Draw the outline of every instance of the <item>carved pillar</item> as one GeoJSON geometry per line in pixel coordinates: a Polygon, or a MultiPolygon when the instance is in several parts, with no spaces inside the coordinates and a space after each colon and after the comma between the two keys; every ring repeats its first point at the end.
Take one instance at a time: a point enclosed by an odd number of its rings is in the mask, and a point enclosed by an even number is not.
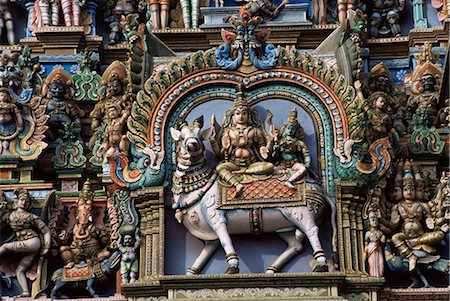
{"type": "Polygon", "coordinates": [[[92,1],[88,1],[87,6],[87,12],[88,16],[92,19],[92,22],[90,26],[91,28],[90,34],[92,35],[96,35],[96,12],[99,5],[97,1],[98,0],[94,0],[92,1]]]}
{"type": "Polygon", "coordinates": [[[351,181],[344,181],[336,180],[336,191],[337,219],[339,227],[338,231],[340,270],[350,274],[366,274],[364,258],[364,236],[363,229],[362,208],[364,203],[364,199],[362,196],[362,192],[355,182],[351,181]]]}
{"type": "Polygon", "coordinates": [[[25,3],[25,7],[27,15],[27,20],[26,33],[26,37],[31,37],[33,36],[31,30],[30,32],[31,18],[31,9],[33,9],[35,4],[35,2],[34,1],[30,1],[25,3]]]}
{"type": "Polygon", "coordinates": [[[164,189],[161,185],[157,187],[152,187],[133,192],[131,197],[135,198],[135,202],[140,216],[140,229],[142,236],[142,240],[140,250],[140,260],[139,279],[143,280],[151,278],[154,279],[164,274],[164,214],[164,189]]]}
{"type": "Polygon", "coordinates": [[[422,0],[413,0],[413,7],[414,27],[417,28],[427,28],[427,20],[424,16],[424,1],[422,0]]]}

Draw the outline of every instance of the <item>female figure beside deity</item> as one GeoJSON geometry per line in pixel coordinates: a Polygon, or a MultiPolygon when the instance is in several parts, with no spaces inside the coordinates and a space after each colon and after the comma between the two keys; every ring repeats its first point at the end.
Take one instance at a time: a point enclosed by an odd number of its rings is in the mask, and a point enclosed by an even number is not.
{"type": "Polygon", "coordinates": [[[16,209],[10,212],[7,211],[7,206],[6,197],[2,191],[0,191],[0,221],[9,225],[16,235],[16,240],[11,242],[3,243],[0,247],[0,258],[3,258],[5,253],[13,253],[17,254],[19,259],[17,267],[15,271],[17,279],[22,290],[21,297],[29,297],[30,293],[25,273],[31,269],[34,261],[39,252],[42,257],[49,251],[51,239],[50,231],[46,224],[37,216],[29,212],[31,205],[31,198],[27,190],[20,188],[14,191],[16,198],[16,209]]]}

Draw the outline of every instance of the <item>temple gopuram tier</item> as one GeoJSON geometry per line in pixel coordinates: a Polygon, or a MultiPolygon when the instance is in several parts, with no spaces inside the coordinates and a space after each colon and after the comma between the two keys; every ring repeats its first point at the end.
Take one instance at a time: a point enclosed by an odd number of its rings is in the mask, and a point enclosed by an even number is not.
{"type": "Polygon", "coordinates": [[[110,301],[204,300],[265,301],[291,300],[344,301],[448,301],[450,297],[450,125],[449,70],[450,0],[207,0],[0,0],[0,300],[5,301],[50,300],[56,299],[110,301]]]}

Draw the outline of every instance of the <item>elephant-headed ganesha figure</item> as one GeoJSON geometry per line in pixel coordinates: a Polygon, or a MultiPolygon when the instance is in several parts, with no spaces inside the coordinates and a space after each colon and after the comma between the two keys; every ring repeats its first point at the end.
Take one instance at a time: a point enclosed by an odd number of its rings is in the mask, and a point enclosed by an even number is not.
{"type": "Polygon", "coordinates": [[[84,184],[77,203],[76,221],[71,230],[67,231],[64,230],[60,235],[61,240],[67,243],[60,247],[60,254],[66,268],[71,268],[77,263],[85,262],[98,263],[109,257],[111,254],[107,247],[109,240],[109,234],[106,228],[96,224],[93,219],[93,205],[94,195],[90,188],[90,184],[87,180],[84,184]]]}

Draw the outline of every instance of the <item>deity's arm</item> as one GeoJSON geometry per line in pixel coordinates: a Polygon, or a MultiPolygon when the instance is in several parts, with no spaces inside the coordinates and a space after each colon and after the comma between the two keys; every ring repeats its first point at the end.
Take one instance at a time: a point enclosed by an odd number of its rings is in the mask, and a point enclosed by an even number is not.
{"type": "Polygon", "coordinates": [[[23,118],[21,113],[19,109],[15,104],[14,107],[14,111],[17,124],[17,128],[19,132],[20,131],[23,129],[23,118]]]}
{"type": "Polygon", "coordinates": [[[392,207],[391,216],[391,223],[394,229],[395,228],[396,228],[400,222],[401,217],[399,211],[398,204],[397,204],[392,207]]]}
{"type": "Polygon", "coordinates": [[[45,255],[48,251],[50,247],[51,239],[51,233],[48,227],[38,216],[34,215],[33,216],[33,221],[35,226],[39,231],[42,235],[43,239],[41,250],[41,255],[45,255]]]}
{"type": "Polygon", "coordinates": [[[259,152],[261,156],[263,159],[267,159],[268,155],[268,147],[270,143],[270,142],[266,140],[266,138],[260,129],[256,128],[253,129],[254,135],[254,142],[257,149],[259,149],[259,152]]]}
{"type": "Polygon", "coordinates": [[[230,130],[229,129],[225,129],[221,138],[222,149],[221,150],[222,157],[226,160],[228,160],[230,148],[231,148],[231,139],[229,133],[230,130]]]}
{"type": "Polygon", "coordinates": [[[429,206],[428,203],[421,203],[421,205],[424,211],[426,219],[425,220],[426,225],[428,229],[433,230],[435,227],[435,220],[433,216],[429,206]]]}
{"type": "Polygon", "coordinates": [[[303,141],[299,140],[297,143],[298,148],[302,155],[304,160],[304,165],[309,168],[311,164],[311,155],[309,150],[307,146],[303,141]]]}

